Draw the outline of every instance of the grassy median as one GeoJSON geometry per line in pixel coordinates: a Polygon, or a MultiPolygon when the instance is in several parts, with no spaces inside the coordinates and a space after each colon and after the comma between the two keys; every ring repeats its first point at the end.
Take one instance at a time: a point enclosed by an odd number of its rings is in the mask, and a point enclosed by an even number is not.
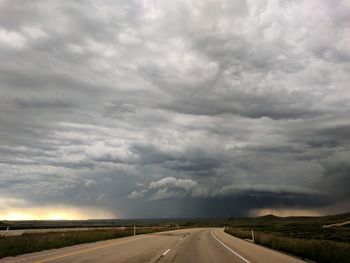
{"type": "MultiPolygon", "coordinates": [[[[277,250],[292,254],[300,257],[304,259],[307,259],[322,263],[330,262],[335,263],[341,263],[350,262],[350,243],[339,242],[328,240],[312,239],[308,239],[284,237],[274,234],[255,231],[254,233],[255,239],[255,243],[277,250]]],[[[234,236],[245,239],[251,239],[251,231],[246,229],[232,228],[227,228],[226,232],[234,236]]]]}
{"type": "MultiPolygon", "coordinates": [[[[0,258],[10,256],[14,256],[27,253],[40,251],[49,249],[58,248],[79,244],[111,239],[124,237],[133,235],[133,227],[123,229],[119,228],[113,229],[109,229],[78,231],[57,232],[41,233],[28,233],[17,236],[0,236],[0,258]]],[[[170,230],[172,230],[166,227],[144,227],[140,228],[137,228],[137,234],[143,234],[156,232],[170,230]]]]}

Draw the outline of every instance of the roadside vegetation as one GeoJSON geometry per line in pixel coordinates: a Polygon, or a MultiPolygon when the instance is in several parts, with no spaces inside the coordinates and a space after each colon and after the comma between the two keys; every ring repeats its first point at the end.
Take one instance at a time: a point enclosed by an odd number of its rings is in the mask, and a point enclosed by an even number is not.
{"type": "MultiPolygon", "coordinates": [[[[272,249],[281,251],[298,256],[302,258],[322,263],[330,262],[335,263],[343,263],[350,262],[350,243],[340,242],[329,240],[285,237],[276,233],[269,233],[258,231],[254,231],[254,237],[255,243],[268,247],[272,249]]],[[[230,234],[239,238],[246,239],[251,239],[252,235],[251,230],[246,228],[232,228],[228,227],[225,231],[230,234]]]]}
{"type": "MultiPolygon", "coordinates": [[[[27,233],[17,236],[0,236],[0,258],[45,250],[49,249],[58,248],[79,244],[124,237],[133,235],[133,227],[126,227],[128,228],[104,229],[98,230],[74,231],[60,232],[38,233],[27,233]]],[[[143,234],[169,230],[173,228],[165,227],[143,227],[141,228],[137,228],[136,234],[143,234]]]]}
{"type": "Polygon", "coordinates": [[[317,217],[279,217],[271,215],[253,218],[232,218],[227,222],[227,226],[244,229],[249,229],[253,228],[255,230],[266,233],[272,233],[280,236],[293,238],[312,239],[327,240],[348,243],[350,243],[350,228],[347,224],[339,226],[327,227],[327,226],[350,220],[350,213],[340,215],[317,217]]]}

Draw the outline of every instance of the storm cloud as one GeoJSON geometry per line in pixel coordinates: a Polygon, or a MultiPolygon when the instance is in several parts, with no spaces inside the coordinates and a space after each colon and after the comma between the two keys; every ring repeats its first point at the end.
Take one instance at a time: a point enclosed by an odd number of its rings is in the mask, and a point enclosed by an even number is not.
{"type": "Polygon", "coordinates": [[[272,1],[152,1],[13,1],[1,0],[0,6],[0,203],[1,217],[8,218],[12,211],[20,211],[29,206],[37,209],[51,207],[89,211],[89,217],[97,210],[101,217],[159,217],[244,216],[260,209],[295,209],[324,214],[350,211],[350,120],[350,4],[348,0],[272,1]]]}

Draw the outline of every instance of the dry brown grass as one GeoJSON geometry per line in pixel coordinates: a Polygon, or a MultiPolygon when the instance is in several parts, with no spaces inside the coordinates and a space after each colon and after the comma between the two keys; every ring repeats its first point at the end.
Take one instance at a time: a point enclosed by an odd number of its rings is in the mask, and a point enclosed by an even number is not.
{"type": "MultiPolygon", "coordinates": [[[[64,247],[79,244],[124,237],[133,235],[133,227],[123,229],[104,229],[98,230],[76,231],[60,232],[38,233],[29,233],[18,236],[10,236],[6,237],[2,236],[0,238],[0,258],[45,250],[50,249],[64,247]]],[[[143,227],[137,229],[137,234],[143,234],[161,231],[172,230],[168,228],[162,227],[143,227]]]]}
{"type": "MultiPolygon", "coordinates": [[[[255,239],[255,243],[277,250],[292,254],[298,256],[302,258],[316,261],[321,263],[325,262],[341,263],[350,262],[350,244],[346,243],[326,240],[320,240],[295,238],[283,237],[272,234],[264,233],[256,231],[254,232],[255,239]]],[[[245,229],[229,228],[225,231],[234,236],[245,239],[251,238],[251,231],[245,229]]]]}

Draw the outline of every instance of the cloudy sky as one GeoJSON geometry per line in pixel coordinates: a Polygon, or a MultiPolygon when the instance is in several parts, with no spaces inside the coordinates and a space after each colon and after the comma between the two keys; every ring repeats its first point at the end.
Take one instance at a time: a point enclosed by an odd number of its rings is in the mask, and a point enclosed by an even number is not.
{"type": "Polygon", "coordinates": [[[350,0],[260,0],[202,0],[47,1],[0,0],[0,219],[59,218],[211,217],[256,215],[273,212],[280,215],[341,213],[350,211],[350,0]]]}

